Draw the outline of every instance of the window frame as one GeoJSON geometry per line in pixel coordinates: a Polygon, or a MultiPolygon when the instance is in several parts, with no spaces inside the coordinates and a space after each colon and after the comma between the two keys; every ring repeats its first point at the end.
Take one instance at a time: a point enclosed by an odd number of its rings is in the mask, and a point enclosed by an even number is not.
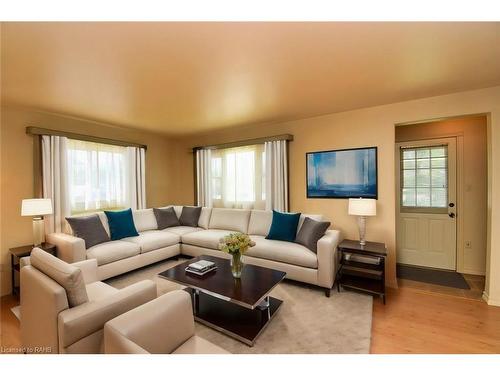
{"type": "MultiPolygon", "coordinates": [[[[108,143],[96,142],[84,140],[68,138],[67,151],[67,185],[67,197],[69,204],[69,211],[72,216],[86,215],[99,212],[125,209],[130,206],[130,202],[125,202],[125,205],[111,205],[104,207],[84,209],[77,209],[73,210],[73,205],[71,202],[71,190],[72,188],[69,163],[71,158],[69,156],[70,150],[77,151],[78,147],[71,147],[71,142],[77,145],[78,143],[83,144],[94,144],[104,149],[102,150],[90,150],[90,152],[97,152],[97,165],[99,165],[99,152],[118,153],[112,150],[114,149],[123,148],[122,153],[124,159],[122,160],[124,168],[127,168],[128,163],[126,154],[127,152],[127,146],[113,145],[108,143]],[[107,146],[111,150],[104,150],[107,146]]],[[[125,171],[123,189],[126,201],[129,197],[127,182],[127,173],[131,173],[129,171],[125,171]]],[[[83,149],[79,151],[89,152],[89,150],[83,149]]]]}
{"type": "MultiPolygon", "coordinates": [[[[402,192],[404,187],[404,170],[403,166],[404,162],[403,153],[409,149],[415,150],[420,149],[429,149],[443,146],[448,147],[448,144],[428,144],[430,145],[414,146],[410,146],[406,147],[400,146],[399,151],[399,209],[401,213],[411,213],[434,214],[448,214],[448,202],[445,207],[429,207],[407,206],[403,206],[403,196],[402,192]]],[[[447,187],[446,185],[447,193],[447,203],[449,200],[449,176],[448,167],[449,169],[448,160],[448,152],[446,158],[446,171],[447,187]]],[[[432,186],[430,186],[431,193],[432,195],[432,186]]],[[[414,158],[415,162],[416,164],[417,159],[418,158],[414,158]]],[[[415,164],[415,171],[418,169],[415,164]]],[[[428,168],[431,172],[432,167],[428,168]]]]}

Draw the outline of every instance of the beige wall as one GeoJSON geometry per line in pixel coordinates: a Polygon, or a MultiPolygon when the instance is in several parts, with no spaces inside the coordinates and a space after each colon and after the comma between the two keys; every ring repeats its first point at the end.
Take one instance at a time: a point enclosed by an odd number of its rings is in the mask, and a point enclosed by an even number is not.
{"type": "Polygon", "coordinates": [[[460,136],[463,141],[462,161],[463,184],[460,188],[463,193],[462,207],[458,207],[458,214],[463,223],[463,230],[462,237],[458,237],[457,247],[458,255],[458,270],[465,273],[485,275],[486,262],[487,229],[487,116],[475,116],[473,117],[455,118],[441,121],[396,127],[395,137],[397,142],[411,141],[434,138],[441,138],[449,136],[460,136]],[[471,242],[470,249],[464,246],[466,240],[471,242]]]}
{"type": "Polygon", "coordinates": [[[285,133],[292,133],[296,139],[290,144],[290,184],[291,210],[312,213],[322,213],[332,221],[334,227],[340,229],[347,238],[355,238],[357,234],[356,221],[347,215],[347,200],[327,199],[307,199],[305,191],[305,153],[310,151],[369,146],[378,146],[379,197],[377,217],[367,219],[367,239],[374,241],[384,241],[389,249],[388,271],[388,285],[396,286],[395,269],[395,158],[394,154],[395,136],[395,124],[472,114],[489,113],[490,150],[489,148],[491,175],[488,182],[490,187],[488,206],[491,229],[488,234],[488,263],[487,292],[490,302],[500,304],[500,87],[497,87],[368,108],[277,124],[264,124],[218,131],[205,134],[186,137],[183,144],[177,144],[178,152],[182,157],[178,177],[182,182],[176,194],[178,203],[193,203],[193,176],[191,146],[204,145],[285,133]]]}
{"type": "Polygon", "coordinates": [[[146,177],[147,203],[148,207],[164,205],[171,202],[175,179],[171,178],[176,174],[174,169],[175,157],[172,153],[172,141],[162,135],[141,131],[133,130],[95,122],[42,112],[12,107],[2,107],[1,120],[1,225],[1,289],[2,295],[10,292],[10,257],[7,252],[9,248],[31,243],[32,239],[31,218],[20,216],[21,199],[33,197],[33,137],[25,133],[26,126],[35,126],[116,139],[144,144],[148,146],[146,154],[146,177]]]}

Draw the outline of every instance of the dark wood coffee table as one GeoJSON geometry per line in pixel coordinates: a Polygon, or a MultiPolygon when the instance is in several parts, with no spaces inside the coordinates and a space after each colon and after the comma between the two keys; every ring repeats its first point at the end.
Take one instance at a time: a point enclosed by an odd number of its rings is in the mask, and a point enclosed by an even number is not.
{"type": "Polygon", "coordinates": [[[287,273],[267,268],[246,264],[245,265],[240,279],[234,279],[231,273],[230,260],[204,255],[192,259],[160,273],[159,276],[174,282],[187,286],[185,290],[191,294],[193,302],[193,309],[195,320],[245,343],[251,347],[259,335],[269,323],[281,306],[282,301],[269,295],[275,286],[284,279],[287,273]],[[194,275],[184,271],[187,265],[201,259],[212,261],[217,264],[218,269],[203,276],[194,275]]]}

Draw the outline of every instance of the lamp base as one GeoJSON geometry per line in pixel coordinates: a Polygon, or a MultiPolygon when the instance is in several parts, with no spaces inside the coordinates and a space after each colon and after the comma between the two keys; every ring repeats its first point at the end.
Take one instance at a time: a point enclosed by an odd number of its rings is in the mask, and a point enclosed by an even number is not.
{"type": "Polygon", "coordinates": [[[42,217],[34,217],[33,220],[33,243],[35,247],[41,245],[44,241],[45,243],[45,228],[44,221],[42,217]]]}
{"type": "Polygon", "coordinates": [[[359,216],[358,219],[358,227],[359,233],[360,245],[364,246],[366,243],[365,239],[366,225],[366,217],[364,216],[359,216]]]}

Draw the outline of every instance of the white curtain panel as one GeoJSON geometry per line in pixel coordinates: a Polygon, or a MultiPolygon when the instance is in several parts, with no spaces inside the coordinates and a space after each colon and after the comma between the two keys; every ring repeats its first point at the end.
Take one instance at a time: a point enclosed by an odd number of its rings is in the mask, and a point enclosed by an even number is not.
{"type": "Polygon", "coordinates": [[[196,152],[197,183],[197,205],[205,207],[212,207],[211,175],[211,149],[197,149],[196,152]]]}
{"type": "Polygon", "coordinates": [[[146,198],[145,175],[145,149],[137,147],[127,147],[128,163],[128,193],[129,197],[128,198],[129,204],[132,209],[141,209],[146,208],[146,198]]]}
{"type": "Polygon", "coordinates": [[[279,140],[277,141],[273,141],[265,142],[266,172],[266,210],[272,210],[272,209],[283,212],[288,212],[288,171],[287,140],[279,140]]]}
{"type": "Polygon", "coordinates": [[[42,135],[42,175],[43,197],[52,199],[53,209],[53,215],[47,215],[45,218],[45,229],[46,233],[63,232],[65,224],[65,217],[70,215],[70,205],[68,191],[67,156],[67,137],[42,135]]]}

